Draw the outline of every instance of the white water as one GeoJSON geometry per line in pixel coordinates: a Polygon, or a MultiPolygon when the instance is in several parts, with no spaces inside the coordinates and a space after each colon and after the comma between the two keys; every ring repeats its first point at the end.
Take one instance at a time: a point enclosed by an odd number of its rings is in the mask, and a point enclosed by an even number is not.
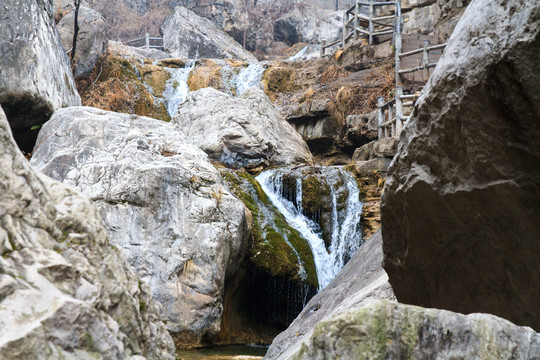
{"type": "Polygon", "coordinates": [[[177,115],[179,105],[185,101],[189,93],[189,87],[187,82],[189,77],[190,72],[195,68],[195,60],[190,60],[185,66],[184,68],[167,68],[171,75],[171,78],[166,83],[166,87],[163,93],[163,98],[167,107],[167,111],[171,118],[177,115]]]}
{"type": "Polygon", "coordinates": [[[301,59],[305,54],[306,56],[307,51],[309,46],[306,46],[299,51],[299,52],[292,56],[287,59],[287,60],[291,61],[295,61],[301,59]]]}
{"type": "Polygon", "coordinates": [[[297,176],[296,197],[297,207],[290,201],[282,197],[283,176],[284,170],[290,175],[292,170],[284,169],[268,170],[262,173],[256,178],[275,207],[283,214],[290,226],[296,229],[308,241],[313,253],[320,289],[324,288],[337,274],[358,248],[362,241],[361,231],[359,227],[362,205],[359,199],[359,190],[353,177],[347,172],[340,168],[322,168],[320,179],[330,185],[332,201],[332,241],[328,251],[325,245],[324,240],[318,232],[318,226],[313,221],[302,214],[302,202],[301,172],[294,172],[297,176]],[[348,192],[346,207],[341,216],[338,212],[336,190],[339,186],[337,182],[339,178],[343,179],[348,192]]]}
{"type": "Polygon", "coordinates": [[[264,67],[257,63],[253,63],[246,67],[241,69],[237,76],[235,80],[236,91],[236,95],[239,96],[252,87],[261,87],[261,82],[263,75],[264,71],[264,67]]]}

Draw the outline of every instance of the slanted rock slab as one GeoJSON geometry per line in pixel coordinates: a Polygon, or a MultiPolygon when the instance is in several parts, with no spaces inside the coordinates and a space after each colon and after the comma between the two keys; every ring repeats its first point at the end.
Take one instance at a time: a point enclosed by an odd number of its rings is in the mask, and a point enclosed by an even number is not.
{"type": "Polygon", "coordinates": [[[136,269],[140,277],[149,284],[154,298],[164,305],[167,317],[167,328],[173,333],[177,346],[196,346],[218,333],[223,309],[223,295],[225,279],[234,273],[246,250],[251,221],[249,212],[242,203],[229,192],[217,170],[210,164],[205,153],[189,144],[176,125],[144,117],[116,113],[85,107],[73,107],[57,111],[41,131],[32,164],[50,176],[77,187],[96,204],[112,242],[122,248],[128,260],[136,269]]]}

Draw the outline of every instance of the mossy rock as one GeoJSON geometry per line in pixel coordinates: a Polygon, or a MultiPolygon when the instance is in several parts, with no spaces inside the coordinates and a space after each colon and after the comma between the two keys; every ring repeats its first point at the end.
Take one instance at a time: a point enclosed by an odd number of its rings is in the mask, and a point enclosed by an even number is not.
{"type": "Polygon", "coordinates": [[[183,60],[174,58],[170,58],[168,59],[164,59],[159,61],[158,64],[163,67],[176,68],[184,68],[186,64],[187,63],[183,60]]]}
{"type": "Polygon", "coordinates": [[[188,84],[190,91],[195,91],[199,90],[203,88],[211,87],[217,90],[223,91],[225,88],[223,81],[221,77],[221,71],[222,67],[211,61],[207,61],[205,65],[198,67],[191,72],[188,79],[188,84]]]}
{"type": "Polygon", "coordinates": [[[246,206],[252,212],[252,228],[253,242],[248,252],[248,258],[256,267],[275,277],[283,277],[299,282],[305,282],[317,289],[318,283],[314,259],[308,242],[294,229],[288,225],[282,214],[277,211],[257,181],[245,171],[222,170],[222,175],[232,191],[246,206]],[[300,279],[300,265],[295,250],[298,255],[307,275],[307,280],[300,279]],[[287,241],[293,246],[294,250],[288,245],[287,241]]]}
{"type": "Polygon", "coordinates": [[[266,93],[272,100],[276,99],[277,94],[281,93],[285,93],[292,92],[298,90],[295,84],[296,72],[292,69],[281,67],[270,67],[264,72],[262,82],[263,86],[266,93]]]}
{"type": "Polygon", "coordinates": [[[152,65],[145,65],[138,68],[138,69],[144,83],[149,86],[152,90],[153,95],[158,97],[162,97],[165,90],[167,81],[171,78],[171,74],[160,66],[152,65]]]}

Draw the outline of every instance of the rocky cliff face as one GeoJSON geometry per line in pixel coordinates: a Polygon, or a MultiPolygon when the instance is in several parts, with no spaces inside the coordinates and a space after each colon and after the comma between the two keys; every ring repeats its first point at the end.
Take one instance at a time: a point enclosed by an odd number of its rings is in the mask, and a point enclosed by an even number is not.
{"type": "Polygon", "coordinates": [[[255,62],[256,58],[241,46],[232,38],[220,29],[212,22],[179,5],[174,9],[173,13],[166,17],[160,29],[163,39],[164,48],[175,57],[182,58],[228,58],[241,60],[251,62],[255,62]]]}
{"type": "Polygon", "coordinates": [[[206,154],[187,143],[186,139],[174,125],[147,118],[114,113],[91,108],[74,107],[56,112],[40,133],[40,145],[32,159],[32,164],[54,178],[77,187],[96,204],[112,241],[124,250],[128,260],[136,269],[140,277],[149,284],[154,298],[164,305],[167,316],[167,328],[173,333],[177,346],[197,346],[218,333],[223,309],[223,292],[225,280],[233,274],[244,255],[250,230],[250,216],[243,204],[229,193],[216,169],[208,162],[206,154]]]}
{"type": "Polygon", "coordinates": [[[98,358],[109,359],[174,359],[172,341],[161,321],[160,307],[150,296],[148,287],[139,281],[131,267],[126,264],[119,250],[110,244],[107,234],[93,205],[76,191],[37,172],[31,167],[15,145],[6,117],[0,107],[0,143],[2,150],[0,158],[0,179],[3,189],[0,195],[0,331],[0,358],[5,359],[98,358]]]}
{"type": "Polygon", "coordinates": [[[440,61],[416,106],[413,116],[401,136],[397,155],[392,166],[383,199],[382,211],[385,266],[398,299],[403,302],[447,309],[467,313],[477,311],[492,313],[507,318],[518,324],[540,329],[540,318],[537,300],[540,296],[540,288],[534,285],[539,275],[538,220],[540,216],[540,146],[539,141],[540,95],[540,1],[494,1],[480,0],[471,3],[458,24],[440,61]]]}
{"type": "Polygon", "coordinates": [[[61,44],[54,23],[52,2],[34,0],[22,2],[13,0],[2,1],[0,16],[0,92],[0,102],[8,118],[16,140],[20,147],[27,152],[31,152],[37,132],[31,132],[31,127],[40,125],[46,121],[56,109],[67,106],[80,105],[80,98],[75,87],[68,59],[61,44]]]}

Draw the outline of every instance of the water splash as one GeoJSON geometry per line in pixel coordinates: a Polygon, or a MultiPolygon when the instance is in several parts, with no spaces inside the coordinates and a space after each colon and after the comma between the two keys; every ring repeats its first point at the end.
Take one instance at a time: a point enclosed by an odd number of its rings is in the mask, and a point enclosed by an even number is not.
{"type": "Polygon", "coordinates": [[[189,77],[190,72],[194,69],[196,61],[194,60],[189,60],[186,64],[184,68],[166,68],[171,75],[170,79],[166,83],[166,87],[163,93],[163,99],[166,105],[167,111],[170,117],[172,118],[177,115],[179,105],[184,102],[189,94],[189,87],[187,82],[189,77]]]}
{"type": "Polygon", "coordinates": [[[264,67],[257,63],[253,63],[246,67],[241,69],[237,76],[235,81],[236,91],[236,95],[239,96],[252,87],[256,87],[260,88],[262,87],[261,83],[264,71],[264,67]]]}
{"type": "Polygon", "coordinates": [[[283,214],[290,226],[296,229],[308,241],[313,253],[320,289],[324,288],[337,274],[352,256],[362,242],[360,223],[362,204],[359,200],[359,190],[354,177],[341,167],[305,167],[297,169],[291,169],[285,168],[268,170],[257,176],[257,180],[275,207],[283,214]],[[302,204],[302,179],[306,177],[304,170],[310,171],[309,176],[316,176],[320,182],[328,185],[330,189],[331,210],[329,214],[331,218],[331,242],[329,248],[325,245],[320,224],[321,215],[320,211],[307,217],[302,204]],[[296,177],[295,189],[285,189],[283,179],[284,175],[296,177]],[[344,196],[348,197],[344,204],[338,200],[344,196]]]}
{"type": "Polygon", "coordinates": [[[291,61],[295,61],[299,60],[304,56],[305,56],[308,50],[309,46],[304,46],[299,52],[292,56],[287,59],[287,60],[291,61]]]}

